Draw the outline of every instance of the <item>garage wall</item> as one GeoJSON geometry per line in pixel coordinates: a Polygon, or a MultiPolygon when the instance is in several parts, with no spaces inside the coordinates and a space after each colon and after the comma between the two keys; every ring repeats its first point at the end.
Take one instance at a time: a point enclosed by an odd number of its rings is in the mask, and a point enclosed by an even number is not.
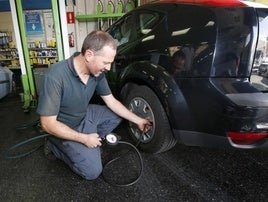
{"type": "Polygon", "coordinates": [[[15,37],[13,29],[13,24],[12,19],[11,12],[1,12],[0,15],[1,16],[0,19],[0,31],[6,32],[10,32],[12,34],[12,38],[15,42],[15,37]]]}
{"type": "MultiPolygon", "coordinates": [[[[78,22],[76,19],[74,24],[68,24],[68,32],[69,34],[73,33],[74,37],[74,47],[70,47],[70,54],[72,54],[76,51],[80,51],[82,46],[83,41],[87,34],[92,31],[96,29],[97,23],[95,22],[78,22]]],[[[94,1],[82,0],[76,1],[76,5],[73,5],[73,1],[71,0],[67,0],[68,4],[68,6],[66,6],[66,12],[74,12],[74,16],[84,14],[92,14],[96,13],[96,2],[98,1],[94,1]]]]}
{"type": "MultiPolygon", "coordinates": [[[[74,24],[68,24],[68,34],[73,33],[74,35],[75,41],[75,45],[74,47],[70,47],[70,52],[71,54],[75,52],[76,51],[80,51],[83,41],[87,34],[96,29],[98,29],[98,24],[96,19],[95,21],[81,22],[80,22],[76,20],[74,24]]],[[[98,1],[96,0],[77,0],[75,5],[73,4],[73,0],[67,0],[66,12],[74,12],[74,16],[79,15],[83,15],[88,14],[88,15],[97,13],[97,7],[98,1]]],[[[102,3],[104,8],[103,7],[103,12],[106,13],[106,9],[109,0],[101,0],[102,3]]],[[[107,21],[108,20],[103,20],[103,27],[102,29],[104,30],[108,28],[107,21]]],[[[124,6],[125,5],[129,0],[121,0],[124,6]]],[[[118,1],[112,1],[115,5],[115,9],[116,9],[116,5],[118,1]]],[[[130,0],[130,1],[135,2],[131,0],[130,0]]],[[[114,21],[116,20],[115,18],[114,21]]]]}
{"type": "Polygon", "coordinates": [[[261,3],[267,5],[268,5],[268,0],[249,0],[249,1],[261,3]]]}

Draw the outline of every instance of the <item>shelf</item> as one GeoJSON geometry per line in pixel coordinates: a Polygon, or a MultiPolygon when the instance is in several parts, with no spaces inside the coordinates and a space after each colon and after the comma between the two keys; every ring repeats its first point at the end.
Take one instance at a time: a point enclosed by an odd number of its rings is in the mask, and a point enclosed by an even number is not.
{"type": "Polygon", "coordinates": [[[42,48],[29,48],[29,50],[36,51],[50,50],[57,50],[57,48],[53,47],[46,47],[42,48]]]}
{"type": "Polygon", "coordinates": [[[7,67],[11,70],[15,70],[20,69],[20,66],[15,66],[17,67],[13,66],[15,67],[7,67]]]}
{"type": "Polygon", "coordinates": [[[59,56],[31,56],[30,59],[37,58],[57,58],[59,56]]]}
{"type": "Polygon", "coordinates": [[[15,48],[2,48],[4,49],[0,49],[0,52],[4,52],[17,51],[17,49],[15,48]]]}
{"type": "Polygon", "coordinates": [[[18,60],[18,58],[14,58],[10,59],[0,59],[0,61],[7,61],[18,60]]]}
{"type": "Polygon", "coordinates": [[[84,15],[76,15],[76,17],[75,18],[80,22],[92,21],[102,18],[100,19],[111,18],[117,18],[121,17],[126,13],[111,13],[107,14],[109,13],[105,14],[106,13],[102,14],[98,14],[84,15]]]}

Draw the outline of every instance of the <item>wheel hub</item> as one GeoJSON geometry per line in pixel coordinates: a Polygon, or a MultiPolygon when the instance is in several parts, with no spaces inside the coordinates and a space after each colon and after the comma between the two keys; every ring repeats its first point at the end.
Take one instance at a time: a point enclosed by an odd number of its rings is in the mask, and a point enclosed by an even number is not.
{"type": "Polygon", "coordinates": [[[135,124],[131,123],[129,124],[133,135],[135,136],[135,138],[143,143],[145,143],[151,141],[152,138],[154,133],[154,126],[155,121],[153,112],[150,106],[143,98],[139,97],[134,97],[129,104],[129,110],[136,114],[137,115],[143,118],[145,118],[152,122],[153,127],[150,131],[146,132],[143,132],[139,130],[135,124]]]}

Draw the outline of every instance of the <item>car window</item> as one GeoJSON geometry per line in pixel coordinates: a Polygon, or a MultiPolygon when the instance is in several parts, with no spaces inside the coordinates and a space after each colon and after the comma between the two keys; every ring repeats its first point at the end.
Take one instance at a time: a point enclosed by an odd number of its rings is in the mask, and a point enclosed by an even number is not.
{"type": "Polygon", "coordinates": [[[211,67],[213,55],[215,40],[216,42],[216,20],[215,16],[211,10],[202,7],[194,6],[181,5],[176,7],[176,9],[172,10],[168,13],[167,22],[168,32],[167,43],[170,44],[169,47],[174,47],[175,45],[184,52],[185,58],[185,69],[184,74],[187,70],[187,76],[191,77],[202,76],[208,76],[210,73],[209,68],[211,67]]]}
{"type": "Polygon", "coordinates": [[[145,35],[151,32],[154,25],[155,25],[159,18],[159,15],[156,13],[140,13],[138,19],[139,17],[139,26],[137,30],[138,31],[138,35],[141,36],[145,35]]]}
{"type": "Polygon", "coordinates": [[[257,22],[255,16],[256,16],[255,11],[251,8],[217,8],[215,13],[217,14],[218,32],[216,46],[215,51],[215,55],[211,72],[211,76],[218,77],[224,77],[237,78],[248,77],[250,76],[251,66],[253,59],[251,52],[253,50],[257,37],[256,38],[257,22]]]}
{"type": "Polygon", "coordinates": [[[262,91],[268,91],[268,9],[263,9],[259,8],[257,11],[258,15],[259,25],[259,30],[257,47],[256,48],[254,60],[252,72],[250,80],[253,85],[258,89],[262,91]]]}
{"type": "Polygon", "coordinates": [[[143,37],[150,33],[153,29],[154,26],[159,22],[159,18],[160,18],[158,13],[146,12],[141,11],[143,12],[140,12],[136,15],[129,15],[124,17],[120,20],[107,31],[112,35],[112,36],[115,40],[118,46],[120,46],[126,44],[127,42],[131,42],[135,40],[143,37]]]}
{"type": "Polygon", "coordinates": [[[109,32],[115,40],[118,46],[122,45],[132,40],[133,39],[132,35],[136,32],[132,31],[135,29],[135,25],[133,24],[133,20],[131,15],[123,18],[118,22],[116,24],[109,32]]]}

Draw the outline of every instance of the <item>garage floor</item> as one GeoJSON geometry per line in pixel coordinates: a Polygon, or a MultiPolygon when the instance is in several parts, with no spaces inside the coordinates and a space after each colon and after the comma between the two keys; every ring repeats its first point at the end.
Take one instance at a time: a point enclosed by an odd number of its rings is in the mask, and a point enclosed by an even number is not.
{"type": "MultiPolygon", "coordinates": [[[[156,155],[142,153],[144,168],[142,177],[135,185],[123,187],[113,186],[107,183],[100,177],[94,181],[87,181],[72,173],[66,165],[59,160],[50,160],[44,157],[42,148],[27,156],[15,159],[6,159],[1,156],[0,161],[0,201],[6,202],[13,201],[92,201],[140,201],[144,202],[151,201],[240,201],[267,201],[268,195],[268,150],[238,150],[234,149],[228,150],[191,147],[176,145],[171,151],[156,155]]],[[[34,108],[28,113],[23,112],[19,96],[15,94],[6,97],[0,100],[0,125],[1,129],[0,142],[0,154],[1,154],[13,145],[37,134],[36,129],[32,128],[17,131],[14,127],[37,120],[34,108]]],[[[104,163],[118,155],[124,156],[112,165],[107,167],[109,179],[113,182],[127,183],[137,175],[140,169],[136,155],[125,146],[120,145],[115,148],[103,146],[102,150],[104,163]]],[[[37,140],[17,149],[16,152],[24,152],[43,143],[43,140],[37,140]]],[[[122,136],[122,140],[128,140],[123,124],[116,132],[122,136]]]]}

